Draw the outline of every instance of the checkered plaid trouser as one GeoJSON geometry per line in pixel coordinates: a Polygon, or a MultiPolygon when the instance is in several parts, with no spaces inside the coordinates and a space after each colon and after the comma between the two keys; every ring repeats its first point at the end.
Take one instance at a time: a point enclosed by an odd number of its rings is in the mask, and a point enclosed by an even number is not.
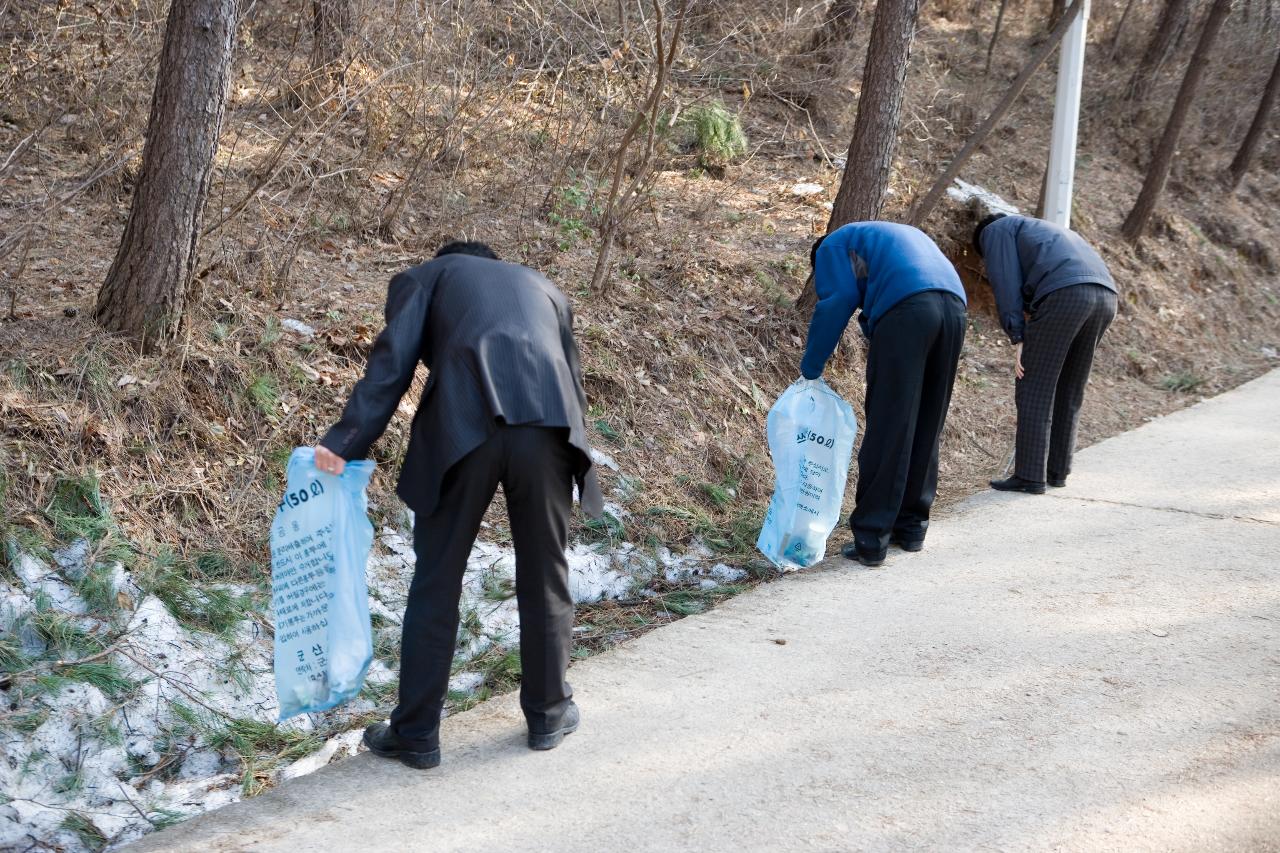
{"type": "Polygon", "coordinates": [[[1019,478],[1044,483],[1047,475],[1064,479],[1070,472],[1080,410],[1090,374],[1096,346],[1114,318],[1117,310],[1117,295],[1108,288],[1095,284],[1066,286],[1047,295],[1034,306],[1024,334],[1023,357],[1024,377],[1016,383],[1017,424],[1015,473],[1019,478]]]}

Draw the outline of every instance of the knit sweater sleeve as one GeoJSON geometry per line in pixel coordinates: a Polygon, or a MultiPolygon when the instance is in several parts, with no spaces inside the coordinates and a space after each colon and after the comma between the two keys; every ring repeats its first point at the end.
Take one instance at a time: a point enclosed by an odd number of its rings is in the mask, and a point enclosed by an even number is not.
{"type": "Polygon", "coordinates": [[[818,300],[811,320],[806,349],[801,365],[801,373],[807,379],[816,379],[822,374],[854,312],[862,305],[864,283],[855,275],[850,248],[844,241],[828,238],[818,249],[815,260],[814,284],[818,300]]]}

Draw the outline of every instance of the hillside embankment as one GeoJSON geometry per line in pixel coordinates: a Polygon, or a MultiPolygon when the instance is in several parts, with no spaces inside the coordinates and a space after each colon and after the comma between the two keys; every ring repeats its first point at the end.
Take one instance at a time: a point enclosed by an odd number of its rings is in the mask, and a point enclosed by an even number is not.
{"type": "MultiPolygon", "coordinates": [[[[793,306],[806,278],[808,244],[825,229],[855,111],[866,26],[832,56],[809,50],[819,16],[746,1],[691,19],[671,81],[653,170],[615,248],[612,276],[590,288],[611,152],[641,99],[649,62],[641,23],[573,4],[535,2],[520,16],[493,2],[426,12],[416,4],[367,4],[341,89],[323,98],[305,87],[308,3],[256,4],[244,22],[195,291],[182,339],[167,353],[142,357],[89,319],[129,209],[165,4],[143,1],[117,17],[70,4],[4,4],[0,16],[15,56],[1,117],[0,233],[18,237],[0,263],[12,291],[0,329],[0,472],[6,557],[0,571],[1,784],[0,838],[97,848],[262,789],[355,747],[348,730],[385,715],[394,699],[399,610],[412,565],[403,510],[391,491],[412,408],[408,398],[377,449],[370,508],[381,534],[369,572],[380,662],[360,703],[277,729],[270,681],[267,534],[291,448],[313,442],[335,418],[379,327],[387,280],[450,238],[485,239],[503,256],[543,270],[573,299],[597,446],[612,507],[604,522],[574,529],[579,657],[710,605],[772,575],[752,549],[772,483],[763,423],[769,405],[797,375],[807,321],[793,306]]],[[[1126,102],[1124,88],[1149,22],[1131,20],[1115,60],[1088,64],[1072,225],[1101,250],[1121,287],[1120,315],[1101,347],[1079,434],[1084,446],[1247,380],[1274,365],[1280,350],[1280,149],[1272,133],[1243,187],[1229,194],[1219,178],[1262,87],[1268,31],[1244,20],[1230,21],[1150,236],[1130,245],[1118,236],[1178,76],[1164,73],[1147,105],[1126,102]]],[[[943,1],[929,6],[915,45],[886,219],[900,218],[1016,74],[1043,28],[1036,6],[1013,4],[990,74],[982,73],[993,13],[943,1]]],[[[924,225],[958,266],[970,296],[970,324],[941,456],[941,505],[975,492],[1003,468],[1013,445],[1012,358],[968,242],[971,213],[948,201],[924,225]]],[[[519,679],[511,642],[509,533],[499,505],[490,515],[473,560],[452,708],[467,707],[519,679]]],[[[1043,172],[1054,82],[1051,63],[961,177],[1033,211],[1043,172]]],[[[825,378],[861,412],[863,344],[851,330],[825,378]]],[[[1119,14],[1098,3],[1089,55],[1105,58],[1119,14]]]]}

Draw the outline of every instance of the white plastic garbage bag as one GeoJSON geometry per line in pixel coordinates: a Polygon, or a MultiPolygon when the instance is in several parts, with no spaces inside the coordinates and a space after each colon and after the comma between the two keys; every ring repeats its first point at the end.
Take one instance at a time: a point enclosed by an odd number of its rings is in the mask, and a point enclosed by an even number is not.
{"type": "Polygon", "coordinates": [[[275,644],[274,667],[281,721],[300,713],[327,710],[358,694],[373,655],[365,572],[374,532],[367,515],[366,487],[376,465],[371,461],[348,462],[340,477],[320,472],[316,467],[313,448],[294,449],[288,464],[286,492],[279,505],[271,531],[273,609],[275,618],[275,644]]]}
{"type": "Polygon", "coordinates": [[[839,520],[857,426],[851,407],[822,380],[800,380],[789,386],[769,412],[767,420],[768,441],[775,469],[775,491],[757,543],[758,549],[779,568],[804,568],[819,562],[825,555],[826,541],[839,520]]]}

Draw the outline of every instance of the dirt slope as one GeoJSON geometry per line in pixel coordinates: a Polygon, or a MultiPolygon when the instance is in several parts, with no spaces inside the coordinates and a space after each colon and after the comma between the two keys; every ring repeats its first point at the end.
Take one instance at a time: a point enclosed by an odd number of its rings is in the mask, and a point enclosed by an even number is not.
{"type": "MultiPolygon", "coordinates": [[[[343,90],[323,99],[306,85],[309,3],[256,4],[245,22],[194,302],[183,340],[169,354],[141,358],[87,320],[128,211],[165,7],[161,0],[98,8],[48,1],[0,5],[0,23],[12,55],[0,104],[0,268],[12,289],[12,318],[0,324],[0,480],[6,537],[37,556],[84,539],[92,544],[86,577],[112,577],[117,560],[193,629],[228,636],[271,626],[264,600],[267,531],[289,450],[315,440],[335,417],[378,328],[387,279],[454,236],[488,240],[504,256],[542,269],[574,299],[598,446],[615,467],[605,472],[618,517],[575,534],[583,544],[632,545],[654,566],[659,545],[763,574],[752,547],[772,483],[764,436],[765,411],[797,374],[807,321],[791,307],[805,280],[808,243],[824,229],[854,114],[866,26],[830,68],[806,52],[818,14],[743,0],[694,17],[673,76],[655,177],[615,251],[615,274],[600,292],[589,291],[602,189],[612,149],[643,93],[646,22],[630,19],[625,36],[611,6],[530,2],[519,15],[497,1],[447,5],[367,3],[343,90]],[[683,119],[719,102],[742,123],[748,152],[726,163],[698,145],[683,119]]],[[[1102,250],[1122,288],[1121,312],[1100,353],[1080,432],[1085,445],[1252,377],[1274,363],[1280,346],[1279,232],[1272,213],[1280,199],[1280,148],[1273,133],[1241,190],[1229,197],[1217,181],[1260,93],[1276,31],[1241,15],[1229,25],[1151,235],[1134,247],[1117,237],[1177,77],[1166,73],[1148,106],[1127,105],[1123,88],[1150,22],[1135,18],[1109,61],[1117,9],[1095,4],[1073,225],[1102,250]]],[[[1014,4],[990,77],[981,73],[992,20],[961,2],[928,3],[914,55],[887,218],[900,217],[1016,73],[1042,27],[1039,6],[1014,4]]],[[[971,323],[943,448],[941,491],[944,504],[979,489],[1008,459],[1014,426],[1010,353],[967,244],[969,213],[943,204],[925,226],[959,266],[971,299],[971,323]]],[[[1049,132],[1052,62],[964,175],[1029,211],[1037,198],[1049,132]]],[[[738,587],[703,592],[692,574],[668,581],[659,573],[648,610],[615,604],[585,614],[584,654],[708,603],[738,587]]],[[[412,405],[406,402],[381,445],[371,507],[379,524],[403,524],[390,488],[412,405]]],[[[861,411],[861,343],[850,331],[826,378],[861,411]]],[[[134,612],[111,595],[97,597],[87,651],[105,648],[134,612]]],[[[4,688],[13,708],[0,726],[15,725],[46,699],[30,676],[4,688]]],[[[508,537],[498,512],[484,536],[499,548],[508,537]]],[[[241,766],[251,792],[272,778],[241,766]]],[[[0,581],[18,586],[15,559],[7,558],[0,581]]]]}

